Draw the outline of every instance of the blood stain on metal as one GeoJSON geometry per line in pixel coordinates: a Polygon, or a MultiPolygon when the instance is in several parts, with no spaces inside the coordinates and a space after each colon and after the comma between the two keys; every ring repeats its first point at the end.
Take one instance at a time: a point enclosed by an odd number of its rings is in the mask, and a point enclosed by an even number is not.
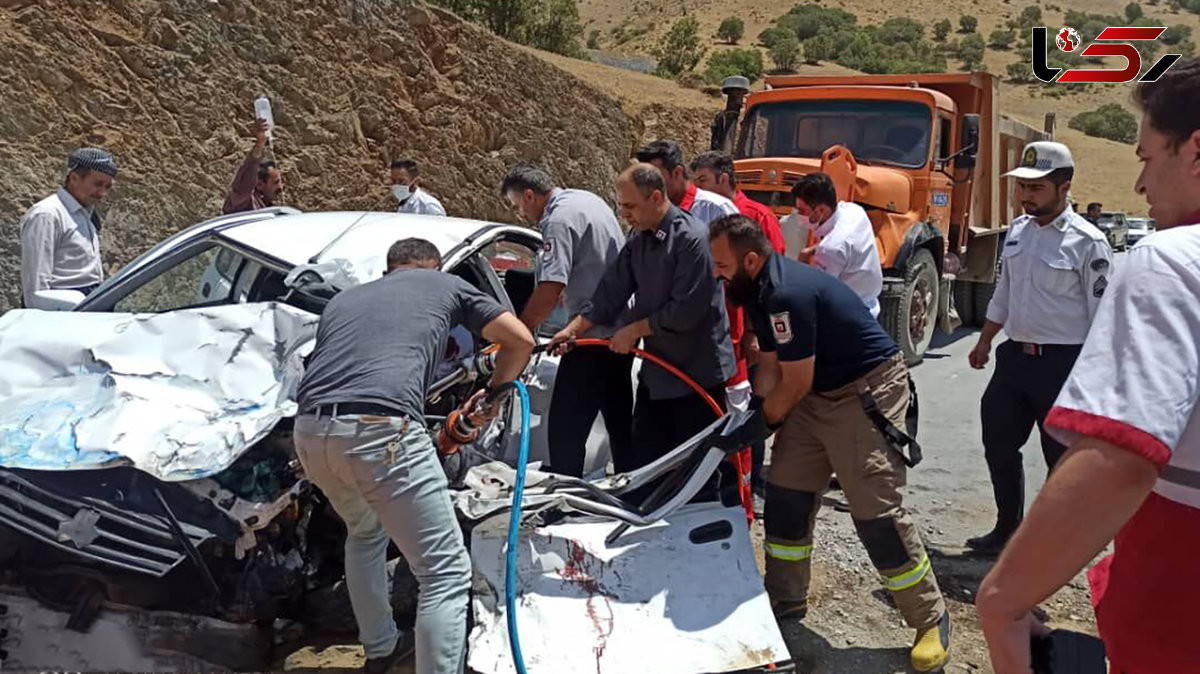
{"type": "MultiPolygon", "coordinates": [[[[576,541],[567,540],[567,552],[565,566],[558,572],[564,581],[577,586],[588,594],[586,605],[588,615],[592,622],[597,636],[593,649],[596,659],[596,674],[601,674],[601,661],[607,645],[607,640],[614,630],[614,621],[611,600],[617,598],[615,594],[601,584],[592,569],[591,561],[596,560],[594,556],[589,555],[584,547],[576,541]],[[607,612],[607,617],[602,617],[597,610],[596,597],[603,599],[607,612]]],[[[607,566],[602,560],[597,570],[601,573],[607,566]]]]}

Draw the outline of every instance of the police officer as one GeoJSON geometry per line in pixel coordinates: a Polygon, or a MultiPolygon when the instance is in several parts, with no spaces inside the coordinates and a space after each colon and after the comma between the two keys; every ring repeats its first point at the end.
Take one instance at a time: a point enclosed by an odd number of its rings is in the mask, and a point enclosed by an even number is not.
{"type": "MultiPolygon", "coordinates": [[[[658,168],[641,162],[623,171],[615,186],[622,217],[634,228],[621,252],[610,262],[587,307],[551,340],[555,348],[579,337],[598,324],[619,327],[613,335],[611,350],[626,354],[644,338],[645,348],[681,369],[720,404],[724,397],[724,382],[734,373],[735,367],[722,289],[713,276],[706,226],[676,206],[667,198],[667,187],[658,168]],[[627,311],[629,299],[634,298],[633,308],[627,311]]],[[[646,466],[694,435],[714,420],[713,413],[702,397],[668,371],[653,366],[641,368],[633,416],[632,451],[626,456],[614,454],[614,466],[619,473],[646,466]]]]}
{"type": "MultiPolygon", "coordinates": [[[[626,239],[612,210],[601,198],[587,191],[557,188],[546,171],[532,164],[521,163],[509,169],[500,190],[528,223],[537,223],[543,239],[537,283],[524,307],[517,307],[522,321],[531,331],[536,331],[562,301],[569,317],[584,311],[609,263],[615,260],[626,239]]],[[[629,454],[633,392],[631,383],[632,355],[588,347],[563,354],[555,378],[548,423],[551,469],[558,473],[581,477],[585,466],[587,440],[598,411],[603,414],[612,454],[624,457],[629,454]]],[[[605,338],[612,336],[613,328],[598,325],[581,336],[605,338]]]]}
{"type": "Polygon", "coordinates": [[[1112,271],[1112,253],[1103,233],[1068,207],[1067,196],[1075,168],[1069,148],[1060,143],[1041,141],[1026,145],[1020,166],[1005,175],[1016,180],[1016,194],[1026,214],[1012,221],[1001,252],[1001,272],[978,342],[968,356],[972,368],[982,369],[989,360],[993,339],[1003,328],[1009,339],[997,348],[995,371],[981,401],[982,437],[997,508],[997,523],[990,533],[967,540],[967,546],[985,553],[998,553],[1023,520],[1025,496],[1021,450],[1036,423],[1040,431],[1042,450],[1048,468],[1052,470],[1066,448],[1045,431],[1044,421],[1079,354],[1112,271]]]}
{"type": "MultiPolygon", "coordinates": [[[[439,271],[441,254],[430,241],[407,238],[395,243],[387,254],[388,275],[334,296],[320,317],[316,343],[297,393],[300,410],[295,426],[296,451],[307,473],[348,525],[345,568],[350,598],[367,658],[364,672],[386,672],[409,648],[410,640],[401,639],[389,603],[386,563],[389,540],[395,542],[420,584],[415,646],[417,674],[454,674],[462,671],[465,653],[468,599],[471,583],[471,564],[447,489],[447,480],[424,422],[424,398],[451,325],[459,323],[501,347],[490,385],[496,387],[520,375],[534,346],[533,337],[512,313],[460,278],[439,271]]],[[[496,405],[480,407],[477,395],[463,409],[477,424],[495,415],[496,405]]]]}
{"type": "Polygon", "coordinates": [[[813,548],[813,528],[822,495],[833,473],[839,478],[861,541],[907,624],[918,632],[910,655],[913,667],[920,672],[934,671],[945,664],[950,646],[950,618],[915,523],[904,508],[899,488],[905,484],[906,464],[918,458],[916,444],[897,427],[904,424],[909,395],[907,370],[899,349],[848,285],[824,272],[775,253],[758,225],[741,215],[719,219],[710,228],[710,242],[715,274],[724,279],[732,301],[745,307],[758,337],[760,350],[753,408],[760,410],[768,427],[779,427],[767,478],[765,523],[766,585],[779,619],[801,618],[806,614],[813,548]],[[911,460],[901,447],[910,447],[911,460]]]}

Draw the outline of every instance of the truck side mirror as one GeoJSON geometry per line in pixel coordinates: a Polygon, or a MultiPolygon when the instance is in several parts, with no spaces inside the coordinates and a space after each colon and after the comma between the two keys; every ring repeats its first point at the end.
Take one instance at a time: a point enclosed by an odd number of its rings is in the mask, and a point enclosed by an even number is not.
{"type": "Polygon", "coordinates": [[[975,168],[979,145],[981,122],[981,114],[965,114],[962,118],[962,125],[960,137],[960,147],[955,159],[955,170],[971,170],[975,168]]]}

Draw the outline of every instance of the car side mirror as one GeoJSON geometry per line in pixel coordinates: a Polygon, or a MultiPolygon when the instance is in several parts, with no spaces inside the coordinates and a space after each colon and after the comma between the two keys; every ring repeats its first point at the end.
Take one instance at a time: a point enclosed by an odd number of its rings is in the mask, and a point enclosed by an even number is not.
{"type": "Polygon", "coordinates": [[[981,122],[981,116],[977,114],[965,114],[962,118],[962,126],[960,136],[960,148],[955,157],[955,170],[971,170],[975,168],[979,145],[981,122]]]}
{"type": "Polygon", "coordinates": [[[82,291],[67,289],[35,291],[31,306],[27,308],[51,311],[71,311],[84,300],[86,296],[82,291]]]}

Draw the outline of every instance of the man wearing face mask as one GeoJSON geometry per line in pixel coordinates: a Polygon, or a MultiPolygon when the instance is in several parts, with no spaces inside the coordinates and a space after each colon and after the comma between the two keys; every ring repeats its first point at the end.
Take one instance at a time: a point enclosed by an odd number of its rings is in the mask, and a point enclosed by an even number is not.
{"type": "Polygon", "coordinates": [[[814,549],[813,530],[822,495],[835,473],[848,500],[857,533],[907,624],[917,631],[910,660],[918,672],[936,671],[947,662],[950,645],[950,617],[914,521],[903,506],[901,491],[909,461],[900,446],[907,445],[916,459],[917,447],[902,431],[909,401],[906,367],[897,345],[873,318],[851,288],[838,279],[776,253],[757,224],[741,215],[722,218],[712,224],[709,235],[715,275],[724,279],[731,299],[745,308],[758,336],[760,352],[751,408],[759,411],[769,429],[779,428],[767,477],[765,524],[766,587],[779,620],[800,620],[805,616],[814,549]]]}
{"type": "Polygon", "coordinates": [[[86,295],[96,288],[103,279],[99,240],[100,218],[95,209],[106,197],[118,172],[117,163],[108,152],[97,148],[82,148],[72,153],[67,160],[67,175],[63,184],[55,193],[32,206],[21,219],[20,226],[22,291],[24,307],[37,308],[36,296],[39,291],[56,290],[76,290],[86,295]]]}
{"type": "Polygon", "coordinates": [[[812,173],[804,176],[794,184],[792,191],[799,223],[803,228],[814,230],[818,244],[804,250],[799,257],[801,261],[810,263],[847,284],[856,292],[873,317],[878,317],[880,309],[878,298],[883,286],[882,268],[872,225],[864,209],[854,202],[838,202],[832,179],[826,173],[812,173]]]}
{"type": "Polygon", "coordinates": [[[993,340],[1002,328],[1010,339],[997,348],[995,371],[981,401],[982,438],[997,508],[997,520],[992,532],[967,540],[967,546],[985,553],[999,553],[1023,519],[1025,499],[1022,449],[1036,423],[1040,431],[1042,452],[1049,470],[1053,469],[1067,448],[1047,432],[1044,421],[1079,355],[1112,271],[1112,252],[1102,232],[1066,205],[1074,169],[1070,149],[1059,143],[1040,141],[1026,145],[1020,166],[1005,175],[1016,180],[1016,194],[1026,213],[1013,221],[1004,240],[1000,275],[977,344],[969,355],[970,366],[983,370],[989,359],[993,340]]]}
{"type": "Polygon", "coordinates": [[[419,166],[415,160],[405,158],[394,160],[391,165],[391,192],[399,204],[398,213],[445,216],[446,212],[440,201],[420,187],[420,175],[419,166]]]}

